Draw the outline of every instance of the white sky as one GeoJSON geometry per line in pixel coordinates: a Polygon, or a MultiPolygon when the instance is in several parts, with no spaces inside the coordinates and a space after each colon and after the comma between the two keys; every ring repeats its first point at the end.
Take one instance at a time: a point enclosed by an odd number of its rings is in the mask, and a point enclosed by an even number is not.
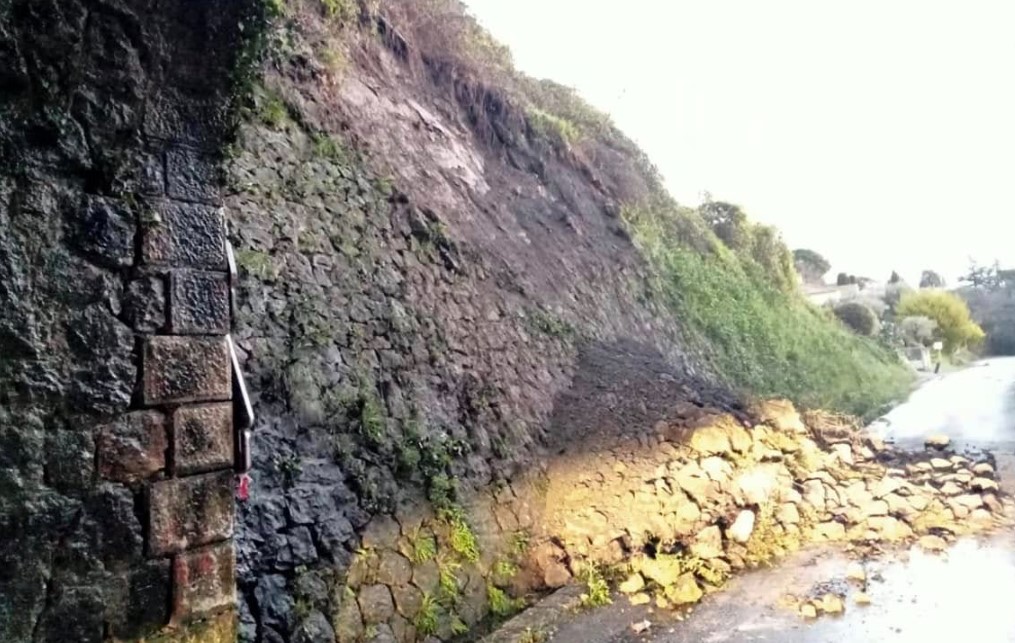
{"type": "Polygon", "coordinates": [[[470,9],[497,38],[511,47],[520,70],[576,87],[590,102],[613,115],[619,126],[645,149],[664,174],[672,193],[682,203],[695,206],[706,189],[716,198],[738,203],[755,219],[778,226],[791,247],[810,247],[825,255],[837,269],[885,280],[894,268],[915,286],[922,268],[935,268],[951,280],[966,268],[969,257],[1015,265],[1015,3],[1011,0],[764,0],[465,0],[470,9]]]}

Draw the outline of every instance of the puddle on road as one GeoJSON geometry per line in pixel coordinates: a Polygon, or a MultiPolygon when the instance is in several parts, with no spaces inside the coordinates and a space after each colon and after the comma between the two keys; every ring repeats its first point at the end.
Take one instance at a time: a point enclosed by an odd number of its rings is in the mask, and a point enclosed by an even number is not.
{"type": "Polygon", "coordinates": [[[1007,531],[984,539],[969,538],[960,540],[942,555],[928,554],[916,548],[900,554],[888,554],[867,563],[869,606],[855,606],[847,595],[845,615],[824,616],[814,621],[805,621],[794,612],[777,605],[785,594],[806,595],[814,585],[843,578],[851,558],[832,550],[804,552],[785,561],[777,568],[739,577],[726,592],[714,596],[699,607],[692,618],[682,623],[658,624],[650,641],[658,643],[732,643],[762,641],[777,643],[871,643],[885,641],[904,643],[954,642],[971,639],[983,643],[1015,643],[1015,609],[1011,609],[1015,588],[1015,534],[1007,531]]]}

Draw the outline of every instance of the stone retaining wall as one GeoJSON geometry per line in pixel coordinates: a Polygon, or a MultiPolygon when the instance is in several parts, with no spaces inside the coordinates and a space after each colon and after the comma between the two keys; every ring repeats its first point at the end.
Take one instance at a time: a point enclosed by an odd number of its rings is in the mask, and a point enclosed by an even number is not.
{"type": "Polygon", "coordinates": [[[159,3],[149,0],[18,0],[0,3],[0,343],[0,639],[7,642],[130,640],[174,624],[185,637],[187,623],[226,610],[226,620],[216,626],[223,641],[231,638],[235,592],[232,378],[226,340],[231,324],[225,224],[217,172],[245,3],[227,1],[159,3]]]}

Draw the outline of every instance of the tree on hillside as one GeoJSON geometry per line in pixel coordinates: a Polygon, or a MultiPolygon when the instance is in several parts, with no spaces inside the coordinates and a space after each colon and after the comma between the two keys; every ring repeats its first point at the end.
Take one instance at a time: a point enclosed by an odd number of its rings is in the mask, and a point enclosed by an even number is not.
{"type": "Polygon", "coordinates": [[[888,284],[894,284],[899,283],[903,281],[901,276],[897,272],[893,270],[889,279],[888,284]]]}
{"type": "Polygon", "coordinates": [[[945,280],[936,272],[932,270],[924,270],[922,273],[919,285],[920,288],[941,288],[945,287],[945,280]]]}
{"type": "Polygon", "coordinates": [[[863,336],[871,337],[877,334],[880,328],[877,316],[872,309],[860,302],[847,302],[834,307],[833,313],[847,326],[856,333],[863,336]]]}
{"type": "Polygon", "coordinates": [[[995,261],[992,265],[986,266],[981,266],[975,261],[971,261],[969,270],[964,276],[960,277],[960,281],[969,283],[975,288],[982,288],[990,290],[996,289],[999,285],[999,262],[995,261]]]}
{"type": "Polygon", "coordinates": [[[969,309],[964,301],[955,294],[941,290],[924,290],[904,294],[895,311],[897,318],[920,316],[926,317],[937,323],[936,336],[943,340],[945,354],[951,354],[959,349],[976,344],[984,339],[984,332],[971,318],[969,309]]]}
{"type": "Polygon", "coordinates": [[[746,215],[739,206],[725,202],[712,200],[710,195],[706,193],[705,200],[700,207],[699,211],[702,217],[719,239],[731,249],[738,250],[744,249],[749,245],[750,239],[749,223],[746,215]]]}
{"type": "Polygon", "coordinates": [[[797,271],[805,283],[818,284],[824,284],[823,278],[832,265],[821,254],[809,249],[797,249],[793,251],[794,266],[797,271]]]}
{"type": "Polygon", "coordinates": [[[761,268],[762,275],[780,290],[787,291],[794,289],[796,282],[792,255],[782,240],[776,228],[751,222],[739,206],[725,202],[712,200],[711,194],[705,193],[705,200],[699,208],[700,216],[720,240],[743,261],[747,261],[761,268]]]}

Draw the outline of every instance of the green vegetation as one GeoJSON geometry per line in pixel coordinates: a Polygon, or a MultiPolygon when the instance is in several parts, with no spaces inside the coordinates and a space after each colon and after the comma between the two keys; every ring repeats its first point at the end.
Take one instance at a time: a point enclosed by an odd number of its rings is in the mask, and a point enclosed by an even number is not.
{"type": "Polygon", "coordinates": [[[815,251],[808,249],[797,249],[793,251],[794,267],[805,283],[814,283],[819,284],[823,283],[823,277],[827,273],[831,266],[830,262],[823,256],[815,251]]]}
{"type": "Polygon", "coordinates": [[[878,317],[871,308],[860,302],[850,301],[836,306],[833,310],[835,316],[854,332],[862,336],[871,337],[877,335],[880,327],[878,317]]]}
{"type": "Polygon", "coordinates": [[[419,609],[414,619],[414,625],[418,633],[424,638],[436,634],[439,626],[440,606],[437,600],[430,593],[424,593],[419,609]]]}
{"type": "Polygon", "coordinates": [[[441,601],[448,604],[454,604],[457,600],[460,591],[458,581],[457,573],[461,567],[461,564],[445,557],[438,560],[439,584],[441,601]]]}
{"type": "Polygon", "coordinates": [[[236,253],[235,257],[237,265],[251,275],[262,281],[272,281],[277,279],[278,273],[269,254],[265,252],[253,250],[241,250],[236,253]]]}
{"type": "Polygon", "coordinates": [[[582,568],[579,574],[579,579],[586,584],[586,591],[581,594],[580,599],[582,607],[589,608],[598,607],[612,603],[609,586],[599,566],[592,563],[586,563],[582,568]]]}
{"type": "Polygon", "coordinates": [[[568,340],[573,339],[578,335],[577,330],[572,324],[553,313],[540,308],[528,311],[526,319],[527,324],[532,331],[542,334],[548,337],[568,340]]]}
{"type": "Polygon", "coordinates": [[[574,123],[564,118],[536,107],[530,107],[528,113],[530,125],[537,134],[567,146],[574,144],[581,136],[581,131],[574,123]]]}
{"type": "Polygon", "coordinates": [[[278,129],[289,120],[289,113],[288,108],[282,98],[276,94],[265,91],[257,97],[257,115],[260,121],[272,129],[278,129]]]}
{"type": "Polygon", "coordinates": [[[320,0],[327,17],[340,23],[345,23],[355,18],[358,12],[358,7],[355,0],[320,0]]]}
{"type": "Polygon", "coordinates": [[[317,133],[312,136],[314,154],[320,158],[330,160],[340,164],[347,164],[351,162],[351,155],[345,147],[333,137],[324,133],[317,133]]]}
{"type": "Polygon", "coordinates": [[[935,333],[943,342],[945,355],[953,355],[957,350],[978,344],[985,338],[984,332],[971,318],[969,309],[965,302],[955,294],[941,290],[924,290],[904,294],[896,310],[896,315],[901,318],[919,316],[928,318],[937,323],[935,333]]]}
{"type": "Polygon", "coordinates": [[[893,352],[869,339],[855,336],[802,298],[793,287],[786,287],[786,272],[789,253],[765,232],[760,245],[751,239],[753,228],[735,211],[722,209],[712,212],[709,227],[699,212],[677,206],[665,196],[625,210],[624,216],[635,240],[654,268],[651,286],[654,297],[669,307],[684,324],[688,338],[730,383],[755,396],[785,396],[806,407],[824,407],[865,416],[906,391],[911,377],[893,352]],[[711,228],[721,228],[734,248],[719,240],[711,228]]]}
{"type": "Polygon", "coordinates": [[[448,541],[451,548],[467,562],[476,563],[479,559],[479,547],[474,533],[465,518],[464,512],[457,506],[440,510],[439,517],[448,530],[448,541]]]}
{"type": "Polygon", "coordinates": [[[412,550],[410,555],[410,559],[415,566],[434,559],[437,553],[437,545],[436,540],[432,535],[423,533],[418,529],[412,540],[411,544],[412,550]]]}
{"type": "Polygon", "coordinates": [[[512,598],[504,591],[491,584],[487,583],[487,597],[491,613],[498,617],[505,617],[510,616],[516,613],[524,607],[524,600],[520,599],[512,598]]]}

